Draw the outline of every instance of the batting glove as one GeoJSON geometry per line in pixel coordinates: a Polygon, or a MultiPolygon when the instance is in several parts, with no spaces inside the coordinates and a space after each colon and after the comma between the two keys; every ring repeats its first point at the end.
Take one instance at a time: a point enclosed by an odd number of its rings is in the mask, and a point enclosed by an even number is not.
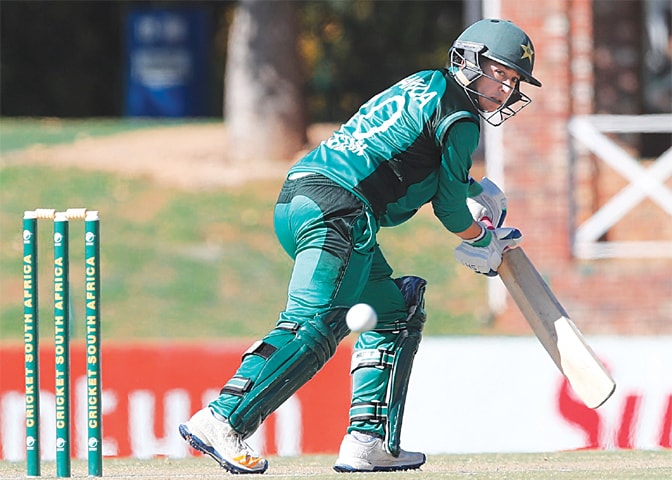
{"type": "Polygon", "coordinates": [[[496,184],[486,177],[479,182],[470,177],[469,182],[467,205],[474,220],[479,221],[484,217],[489,218],[494,226],[498,228],[502,226],[506,216],[508,203],[505,194],[496,184]]]}
{"type": "Polygon", "coordinates": [[[517,245],[522,241],[522,234],[517,228],[497,228],[490,230],[486,228],[482,224],[483,229],[482,234],[471,240],[464,240],[455,250],[455,257],[458,261],[476,272],[489,276],[496,276],[497,272],[502,260],[502,255],[504,251],[517,245]]]}

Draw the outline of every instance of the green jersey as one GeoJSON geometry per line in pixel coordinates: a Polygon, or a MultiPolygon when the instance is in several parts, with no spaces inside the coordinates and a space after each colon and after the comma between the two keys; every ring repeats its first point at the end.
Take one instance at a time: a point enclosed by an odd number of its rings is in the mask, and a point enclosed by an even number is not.
{"type": "Polygon", "coordinates": [[[463,90],[446,70],[429,70],[416,73],[402,80],[365,103],[352,118],[290,169],[290,173],[309,172],[324,175],[362,199],[374,213],[382,226],[393,226],[408,220],[425,204],[431,202],[435,214],[449,231],[460,232],[471,226],[472,219],[466,205],[471,157],[477,147],[480,135],[479,116],[463,90]]]}

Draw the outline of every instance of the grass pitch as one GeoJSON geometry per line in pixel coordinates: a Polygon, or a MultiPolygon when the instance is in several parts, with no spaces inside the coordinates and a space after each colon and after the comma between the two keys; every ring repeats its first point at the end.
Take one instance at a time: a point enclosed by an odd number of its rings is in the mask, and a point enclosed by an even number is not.
{"type": "MultiPolygon", "coordinates": [[[[420,470],[390,473],[340,474],[331,470],[336,456],[271,457],[269,470],[262,476],[255,476],[251,478],[268,478],[299,479],[309,477],[315,480],[362,478],[367,480],[386,479],[412,479],[423,480],[446,479],[511,480],[537,480],[541,479],[574,480],[604,479],[609,480],[672,479],[672,450],[654,451],[622,450],[618,451],[582,451],[549,453],[430,455],[425,466],[420,470]]],[[[196,479],[209,480],[232,476],[221,469],[211,459],[198,457],[186,459],[158,459],[148,460],[126,459],[105,459],[104,464],[104,477],[112,479],[196,479]]],[[[25,463],[0,462],[0,478],[7,479],[25,478],[25,463]]],[[[74,461],[73,466],[73,477],[87,477],[86,461],[74,461]]],[[[43,478],[55,478],[55,467],[52,461],[42,465],[43,478]]]]}

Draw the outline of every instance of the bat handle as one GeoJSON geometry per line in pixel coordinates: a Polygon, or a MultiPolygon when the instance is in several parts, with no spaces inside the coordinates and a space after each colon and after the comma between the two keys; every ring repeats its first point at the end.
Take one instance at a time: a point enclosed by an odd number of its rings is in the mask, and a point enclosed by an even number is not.
{"type": "Polygon", "coordinates": [[[480,220],[481,224],[482,222],[486,227],[486,228],[490,230],[494,230],[495,228],[490,218],[486,216],[482,217],[480,220]]]}
{"type": "MultiPolygon", "coordinates": [[[[487,229],[491,230],[495,230],[495,227],[492,222],[490,218],[486,216],[485,216],[480,219],[480,222],[484,224],[487,229]]],[[[509,247],[507,246],[502,253],[504,253],[512,249],[513,248],[518,248],[516,247],[509,247]]]]}

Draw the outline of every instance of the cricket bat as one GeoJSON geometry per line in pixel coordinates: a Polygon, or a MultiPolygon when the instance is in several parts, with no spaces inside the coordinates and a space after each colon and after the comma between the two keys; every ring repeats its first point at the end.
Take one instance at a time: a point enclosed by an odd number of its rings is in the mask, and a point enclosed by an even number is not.
{"type": "Polygon", "coordinates": [[[562,373],[566,377],[577,396],[589,407],[595,409],[608,400],[615,390],[616,384],[604,366],[586,342],[583,336],[534,266],[521,247],[505,250],[498,272],[501,279],[541,343],[562,373]]]}

